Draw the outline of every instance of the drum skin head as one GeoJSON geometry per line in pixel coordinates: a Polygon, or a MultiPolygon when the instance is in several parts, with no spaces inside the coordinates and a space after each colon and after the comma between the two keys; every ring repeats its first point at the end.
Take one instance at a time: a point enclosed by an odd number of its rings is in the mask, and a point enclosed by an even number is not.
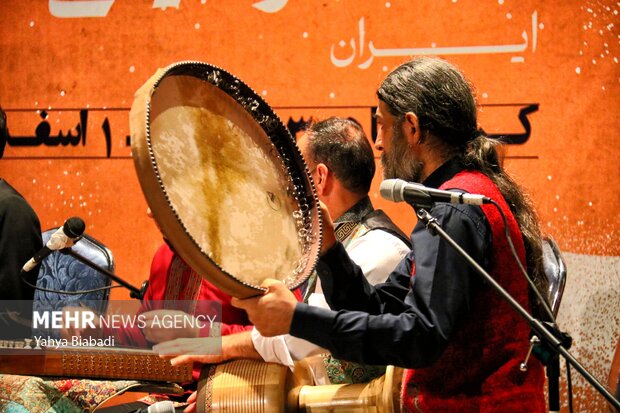
{"type": "Polygon", "coordinates": [[[265,291],[259,286],[268,278],[280,280],[290,289],[298,287],[311,274],[317,261],[321,242],[320,211],[312,179],[292,136],[265,101],[240,80],[218,67],[202,62],[180,62],[159,70],[136,93],[130,114],[132,154],[139,180],[147,202],[160,229],[177,254],[198,273],[225,292],[239,298],[254,296],[265,291]]]}

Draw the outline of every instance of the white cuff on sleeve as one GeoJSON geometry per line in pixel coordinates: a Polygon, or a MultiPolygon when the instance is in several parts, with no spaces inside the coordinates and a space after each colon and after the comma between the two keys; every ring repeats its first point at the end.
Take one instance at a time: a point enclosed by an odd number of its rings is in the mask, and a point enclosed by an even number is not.
{"type": "Polygon", "coordinates": [[[264,361],[285,365],[292,368],[294,366],[294,362],[288,350],[284,335],[269,337],[263,337],[254,327],[251,331],[251,336],[253,344],[257,352],[260,354],[264,361]]]}

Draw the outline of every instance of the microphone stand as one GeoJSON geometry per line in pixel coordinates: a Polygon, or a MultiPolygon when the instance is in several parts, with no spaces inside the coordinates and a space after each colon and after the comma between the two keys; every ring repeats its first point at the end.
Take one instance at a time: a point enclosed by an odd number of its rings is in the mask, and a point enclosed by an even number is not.
{"type": "Polygon", "coordinates": [[[597,391],[607,399],[610,404],[620,411],[620,402],[583,367],[568,351],[564,346],[567,336],[552,325],[544,324],[532,316],[502,287],[443,230],[436,220],[426,209],[414,205],[417,217],[424,223],[427,229],[433,236],[438,235],[455,249],[486,282],[492,286],[529,325],[535,333],[537,338],[542,340],[546,348],[553,352],[550,364],[547,368],[548,372],[550,393],[550,399],[555,396],[551,394],[552,390],[558,397],[557,408],[559,412],[559,397],[558,393],[559,373],[559,361],[557,354],[561,354],[569,364],[573,366],[597,391]]]}
{"type": "Polygon", "coordinates": [[[65,248],[60,250],[60,252],[70,255],[75,258],[79,261],[96,270],[104,274],[111,279],[122,286],[130,290],[130,297],[141,300],[143,299],[146,289],[148,285],[148,281],[144,281],[139,289],[125,281],[106,269],[100,266],[76,252],[69,248],[65,248]]]}

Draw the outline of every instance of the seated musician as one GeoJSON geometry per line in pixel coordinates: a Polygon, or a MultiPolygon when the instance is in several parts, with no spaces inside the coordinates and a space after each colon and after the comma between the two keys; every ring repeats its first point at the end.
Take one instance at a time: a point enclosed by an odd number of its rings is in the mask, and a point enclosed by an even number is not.
{"type": "MultiPolygon", "coordinates": [[[[96,333],[105,337],[114,335],[116,346],[125,346],[149,348],[154,344],[179,338],[202,337],[217,335],[226,336],[230,334],[249,331],[252,327],[244,311],[231,306],[231,296],[221,290],[195,271],[165,242],[157,251],[152,261],[148,285],[138,313],[151,318],[158,317],[162,318],[166,313],[176,310],[153,309],[153,303],[180,301],[191,304],[185,311],[197,316],[202,312],[211,312],[211,307],[202,304],[212,302],[221,304],[221,321],[218,317],[218,328],[215,333],[210,331],[210,325],[204,322],[204,328],[171,328],[146,326],[146,328],[130,327],[118,329],[103,328],[96,333]]],[[[141,401],[99,409],[102,413],[115,413],[132,412],[162,398],[160,395],[153,395],[141,401]]],[[[194,390],[203,365],[196,363],[193,369],[193,382],[184,384],[186,391],[194,390]]],[[[63,334],[70,336],[86,333],[75,329],[66,329],[63,334]]],[[[294,293],[297,298],[301,299],[301,292],[297,289],[294,293]]],[[[181,402],[185,399],[186,395],[180,398],[169,397],[181,402]]],[[[153,218],[150,208],[146,213],[153,218]]]]}
{"type": "MultiPolygon", "coordinates": [[[[220,303],[222,312],[221,319],[221,334],[225,335],[250,329],[251,325],[244,311],[236,308],[230,304],[231,296],[221,290],[197,273],[178,256],[168,244],[164,243],[157,251],[152,262],[148,286],[139,313],[147,312],[151,315],[168,311],[164,309],[160,310],[150,310],[150,301],[189,301],[193,302],[212,301],[220,303]]],[[[117,343],[139,345],[153,344],[181,337],[196,337],[209,334],[208,328],[206,324],[204,329],[188,329],[147,327],[143,329],[133,328],[122,329],[114,332],[118,339],[117,343]]]]}
{"type": "MultiPolygon", "coordinates": [[[[165,243],[157,251],[152,261],[151,270],[147,289],[138,313],[150,317],[163,317],[166,313],[175,310],[158,309],[152,310],[151,303],[166,301],[182,301],[186,303],[195,303],[195,316],[203,307],[199,303],[209,301],[221,304],[221,327],[217,334],[225,335],[243,331],[252,328],[244,311],[230,305],[231,297],[213,285],[190,267],[165,243]]],[[[209,326],[206,322],[203,329],[191,328],[162,328],[148,326],[142,329],[137,326],[117,329],[103,328],[96,331],[80,331],[76,329],[65,329],[62,336],[69,337],[76,335],[83,335],[114,336],[116,347],[123,346],[148,348],[153,344],[182,337],[197,337],[210,335],[209,326]]],[[[98,411],[109,413],[133,412],[167,396],[152,395],[144,400],[100,409],[98,411]]],[[[201,365],[195,365],[192,376],[194,381],[183,386],[188,391],[195,389],[196,381],[200,375],[201,365]]],[[[170,397],[181,403],[185,397],[178,398],[170,397]]]]}
{"type": "MultiPolygon", "coordinates": [[[[21,338],[30,336],[30,329],[15,322],[9,315],[15,308],[14,304],[2,304],[3,300],[33,300],[34,289],[22,282],[20,272],[23,265],[43,247],[40,223],[34,210],[22,196],[4,179],[0,178],[0,324],[4,326],[0,331],[0,338],[5,339],[21,338]]],[[[0,142],[6,142],[8,131],[5,112],[0,107],[0,142]]],[[[31,284],[35,284],[38,270],[35,269],[24,275],[31,284]]],[[[30,313],[25,312],[19,315],[27,320],[33,315],[29,309],[30,313]]]]}
{"type": "MultiPolygon", "coordinates": [[[[332,310],[313,307],[296,301],[281,281],[265,280],[262,285],[268,291],[259,297],[231,301],[234,305],[246,309],[256,329],[266,336],[291,334],[329,349],[334,355],[365,363],[391,364],[406,368],[401,393],[402,410],[409,412],[454,412],[513,413],[545,411],[543,365],[532,359],[526,372],[519,368],[529,348],[529,326],[498,292],[491,287],[445,238],[433,236],[422,219],[418,221],[411,235],[414,248],[390,275],[387,282],[371,286],[337,239],[328,211],[323,209],[323,239],[317,271],[332,310]]],[[[542,266],[541,235],[534,208],[525,194],[503,168],[495,141],[478,128],[476,101],[471,85],[456,67],[442,59],[422,57],[404,63],[388,74],[378,90],[378,134],[375,146],[382,154],[384,177],[420,182],[427,187],[480,194],[493,199],[496,205],[477,206],[439,202],[427,208],[434,222],[523,306],[532,308],[537,302],[529,299],[529,286],[518,263],[528,268],[537,289],[545,292],[545,278],[542,266]],[[514,244],[509,245],[505,232],[509,228],[514,244]]]]}
{"type": "MultiPolygon", "coordinates": [[[[311,125],[299,140],[298,145],[309,168],[320,200],[326,205],[332,215],[336,217],[336,234],[354,260],[362,269],[371,284],[383,282],[396,265],[409,252],[409,240],[381,210],[374,210],[368,195],[375,170],[374,155],[369,142],[360,125],[352,120],[333,117],[311,125]]],[[[331,384],[365,382],[384,373],[384,367],[362,365],[334,359],[324,350],[317,346],[289,335],[267,338],[254,331],[222,337],[222,356],[183,356],[174,361],[214,363],[234,358],[253,358],[293,366],[294,361],[313,356],[308,359],[316,384],[331,384]]],[[[200,340],[179,340],[159,345],[154,348],[162,353],[191,354],[200,354],[200,340]]],[[[312,276],[304,299],[313,306],[329,307],[323,296],[319,277],[312,276]]]]}

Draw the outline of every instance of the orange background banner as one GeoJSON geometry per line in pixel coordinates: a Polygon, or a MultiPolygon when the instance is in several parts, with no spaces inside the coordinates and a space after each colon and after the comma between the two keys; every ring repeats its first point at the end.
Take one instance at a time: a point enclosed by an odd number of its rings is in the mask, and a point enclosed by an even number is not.
{"type": "MultiPolygon", "coordinates": [[[[584,358],[598,380],[606,381],[612,354],[620,332],[620,259],[617,181],[620,177],[618,150],[620,126],[620,4],[611,1],[405,0],[362,2],[354,0],[292,1],[155,0],[129,1],[114,0],[50,1],[3,0],[0,6],[3,22],[0,31],[0,105],[7,111],[10,139],[0,143],[0,175],[23,194],[38,214],[44,229],[62,224],[70,215],[84,218],[88,233],[106,244],[115,255],[118,275],[136,285],[148,277],[151,256],[162,241],[155,224],[146,217],[146,205],[131,160],[128,114],[136,90],[158,69],[177,61],[198,60],[220,66],[246,82],[272,106],[285,123],[336,115],[356,117],[370,134],[377,85],[390,70],[412,55],[439,55],[460,67],[474,84],[481,110],[479,123],[488,133],[506,135],[513,144],[505,145],[506,167],[532,196],[545,231],[556,239],[568,262],[569,280],[560,314],[561,327],[575,336],[575,354],[584,358]]],[[[416,221],[409,206],[388,203],[378,196],[379,172],[370,195],[376,207],[383,208],[408,232],[416,221]]],[[[581,381],[576,390],[586,394],[582,412],[603,409],[604,403],[581,381]]],[[[113,298],[127,298],[127,292],[115,290],[113,298]]]]}

